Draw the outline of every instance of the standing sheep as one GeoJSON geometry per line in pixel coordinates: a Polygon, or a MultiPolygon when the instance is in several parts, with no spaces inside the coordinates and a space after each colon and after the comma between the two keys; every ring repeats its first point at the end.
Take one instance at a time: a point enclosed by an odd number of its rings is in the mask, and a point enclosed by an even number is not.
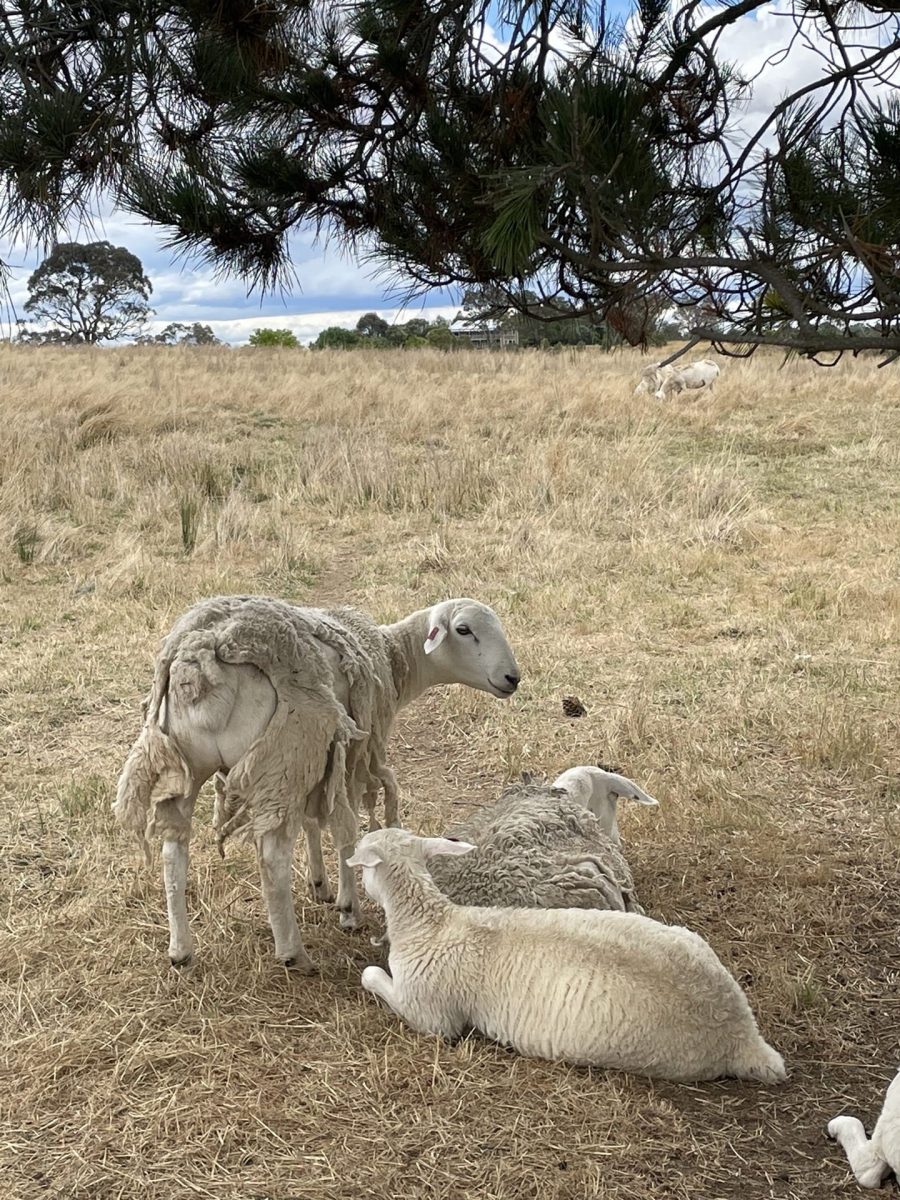
{"type": "Polygon", "coordinates": [[[434,855],[470,853],[471,845],[440,838],[420,838],[398,829],[385,829],[363,836],[349,863],[362,866],[365,891],[385,909],[391,975],[375,965],[364,968],[361,982],[416,1030],[454,1038],[473,1028],[525,1055],[618,1069],[685,1082],[732,1076],[772,1083],[785,1079],[783,1058],[762,1039],[744,993],[703,939],[684,928],[664,925],[639,914],[568,909],[549,910],[463,907],[452,904],[436,887],[425,862],[434,855]]]}
{"type": "Polygon", "coordinates": [[[671,366],[662,367],[654,363],[643,368],[637,385],[634,391],[634,395],[644,394],[650,391],[657,393],[663,381],[672,370],[671,366]]]}
{"type": "Polygon", "coordinates": [[[660,399],[666,399],[673,394],[678,394],[685,390],[712,389],[720,373],[720,368],[714,361],[699,359],[683,365],[668,368],[668,373],[660,379],[656,397],[660,399]]]}
{"type": "Polygon", "coordinates": [[[276,956],[287,964],[313,971],[297,925],[291,890],[293,846],[301,825],[307,831],[312,889],[321,900],[329,896],[319,833],[329,823],[340,856],[338,902],[343,927],[355,928],[360,918],[354,873],[346,863],[358,835],[357,813],[364,801],[373,815],[379,788],[385,789],[385,821],[397,823],[397,788],[385,754],[396,711],[433,686],[460,683],[508,699],[519,685],[519,670],[496,614],[487,605],[465,598],[448,600],[384,627],[354,609],[326,610],[301,607],[267,597],[227,596],[204,600],[187,611],[174,625],[159,652],[142,730],[120,774],[114,811],[120,823],[136,831],[145,848],[151,834],[161,838],[172,964],[186,963],[193,950],[185,899],[192,814],[199,789],[213,774],[221,773],[213,817],[219,843],[238,831],[255,841],[276,956]]]}
{"type": "Polygon", "coordinates": [[[464,856],[437,856],[429,861],[429,871],[440,889],[454,903],[465,905],[548,908],[592,908],[643,913],[637,901],[631,872],[619,846],[615,811],[617,794],[643,797],[642,803],[658,803],[625,778],[591,767],[575,767],[563,773],[553,784],[528,782],[508,787],[497,802],[478,810],[447,835],[475,845],[476,850],[464,856]]]}
{"type": "Polygon", "coordinates": [[[900,1070],[887,1089],[882,1110],[870,1139],[866,1138],[864,1126],[858,1119],[843,1115],[832,1119],[827,1126],[828,1135],[839,1142],[845,1151],[851,1168],[861,1187],[877,1189],[892,1171],[900,1181],[900,1070]]]}
{"type": "Polygon", "coordinates": [[[656,398],[661,400],[685,390],[712,389],[720,373],[720,367],[711,360],[698,359],[680,366],[653,364],[644,368],[634,394],[641,394],[652,389],[656,398]]]}

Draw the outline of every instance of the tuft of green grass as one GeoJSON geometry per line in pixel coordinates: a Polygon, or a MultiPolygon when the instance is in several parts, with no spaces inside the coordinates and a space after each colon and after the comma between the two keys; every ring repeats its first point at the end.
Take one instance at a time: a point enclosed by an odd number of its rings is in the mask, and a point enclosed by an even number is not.
{"type": "Polygon", "coordinates": [[[197,496],[188,494],[181,497],[179,501],[179,509],[182,546],[185,554],[190,555],[195,550],[203,508],[203,500],[197,496]]]}
{"type": "Polygon", "coordinates": [[[793,980],[788,989],[788,997],[792,1010],[796,1013],[800,1014],[817,1008],[822,998],[822,987],[811,966],[793,980]]]}
{"type": "Polygon", "coordinates": [[[107,811],[111,800],[110,781],[101,776],[89,774],[81,777],[74,777],[59,785],[57,791],[57,799],[60,811],[68,818],[78,818],[107,811]]]}
{"type": "Polygon", "coordinates": [[[208,500],[214,502],[220,502],[226,497],[235,485],[234,472],[220,468],[214,463],[207,460],[201,463],[197,471],[197,484],[202,495],[208,500]]]}
{"type": "Polygon", "coordinates": [[[25,524],[17,527],[13,535],[12,544],[19,560],[24,564],[31,564],[34,560],[40,541],[40,536],[38,528],[35,524],[25,524]]]}

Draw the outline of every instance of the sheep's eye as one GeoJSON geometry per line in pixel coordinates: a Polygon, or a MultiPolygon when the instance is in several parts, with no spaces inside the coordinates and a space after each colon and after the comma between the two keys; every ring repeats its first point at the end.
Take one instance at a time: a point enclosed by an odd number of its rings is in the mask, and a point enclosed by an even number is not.
{"type": "Polygon", "coordinates": [[[457,633],[463,636],[470,635],[472,630],[468,626],[463,624],[456,627],[457,633]]]}

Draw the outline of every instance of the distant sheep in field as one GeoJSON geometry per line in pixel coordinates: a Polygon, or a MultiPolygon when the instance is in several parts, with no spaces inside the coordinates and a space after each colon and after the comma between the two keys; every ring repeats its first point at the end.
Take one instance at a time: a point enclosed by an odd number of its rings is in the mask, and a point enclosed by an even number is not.
{"type": "Polygon", "coordinates": [[[364,968],[361,982],[415,1030],[454,1039],[472,1029],[527,1056],[619,1069],[684,1082],[727,1076],[777,1083],[786,1078],[782,1057],[762,1039],[744,992],[702,938],[686,929],[662,924],[639,914],[566,908],[551,910],[457,906],[441,894],[426,865],[437,855],[466,855],[474,847],[442,838],[420,838],[399,829],[385,829],[363,836],[348,864],[362,866],[365,891],[384,908],[390,951],[390,975],[377,965],[364,968]]]}
{"type": "Polygon", "coordinates": [[[328,823],[339,851],[338,903],[343,927],[355,928],[361,918],[354,873],[346,863],[358,835],[357,813],[365,802],[373,822],[379,789],[385,790],[385,822],[398,823],[398,791],[387,761],[387,743],[397,711],[431,687],[457,682],[507,699],[519,686],[519,670],[497,615],[487,605],[465,598],[445,601],[390,625],[376,625],[369,616],[352,609],[327,610],[301,607],[268,597],[228,596],[200,601],[177,621],[160,649],[142,731],[120,774],[114,811],[120,822],[136,831],[146,850],[148,836],[161,836],[172,964],[186,963],[193,951],[185,899],[192,814],[202,783],[219,772],[214,818],[219,844],[237,831],[255,841],[276,956],[287,965],[313,970],[296,922],[291,885],[293,846],[301,826],[307,834],[312,891],[320,901],[331,898],[322,855],[321,828],[328,823]]]}
{"type": "Polygon", "coordinates": [[[447,835],[475,845],[476,850],[464,856],[438,856],[429,861],[429,870],[442,892],[456,904],[546,908],[590,908],[643,913],[637,901],[632,874],[620,848],[616,818],[616,796],[625,794],[655,807],[657,802],[628,780],[595,767],[576,767],[565,772],[552,784],[527,781],[507,788],[497,802],[479,809],[447,835]]]}
{"type": "Polygon", "coordinates": [[[878,1188],[892,1171],[900,1181],[900,1070],[887,1089],[882,1110],[870,1139],[866,1138],[864,1126],[858,1119],[843,1115],[830,1120],[827,1129],[828,1135],[839,1142],[847,1155],[850,1167],[860,1185],[866,1188],[878,1188]]]}
{"type": "Polygon", "coordinates": [[[635,394],[640,394],[652,389],[657,399],[665,399],[684,390],[712,389],[720,374],[720,367],[713,361],[700,359],[679,367],[671,365],[664,366],[652,365],[643,369],[635,394]]]}

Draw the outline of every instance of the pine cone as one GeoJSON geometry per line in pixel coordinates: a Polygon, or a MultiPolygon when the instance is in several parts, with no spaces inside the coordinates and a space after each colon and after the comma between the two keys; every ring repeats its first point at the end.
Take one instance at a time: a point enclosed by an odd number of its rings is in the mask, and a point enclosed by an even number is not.
{"type": "Polygon", "coordinates": [[[587,711],[580,699],[573,695],[567,695],[562,698],[562,706],[565,717],[576,718],[584,716],[587,711]]]}

